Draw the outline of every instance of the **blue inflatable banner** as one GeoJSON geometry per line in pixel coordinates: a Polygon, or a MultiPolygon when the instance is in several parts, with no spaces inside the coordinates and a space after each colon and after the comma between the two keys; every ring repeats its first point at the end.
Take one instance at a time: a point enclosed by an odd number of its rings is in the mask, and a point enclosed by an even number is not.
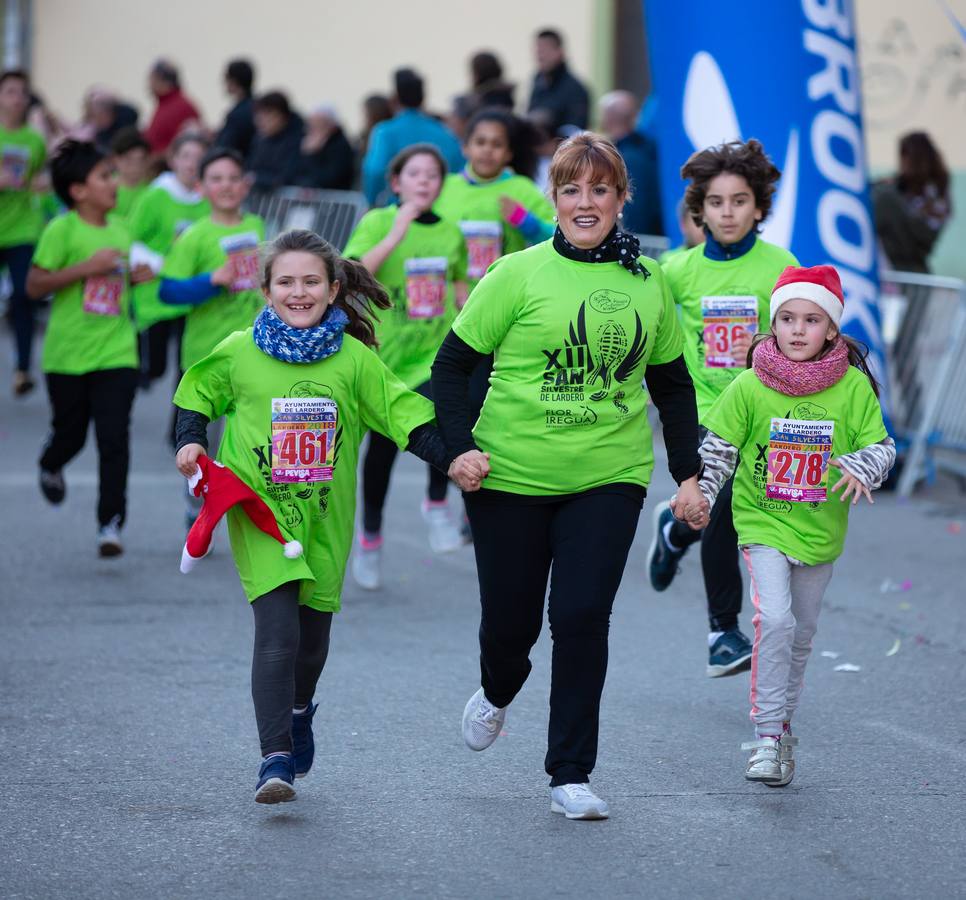
{"type": "Polygon", "coordinates": [[[678,234],[675,211],[685,189],[679,170],[693,151],[729,140],[758,138],[782,173],[772,211],[762,230],[764,239],[790,249],[805,266],[831,262],[839,270],[846,296],[843,331],[867,343],[878,376],[885,376],[885,363],[878,308],[877,245],[869,202],[852,4],[846,0],[747,0],[739,5],[712,0],[644,0],[653,87],[657,98],[655,132],[659,145],[662,191],[668,235],[678,234]]]}

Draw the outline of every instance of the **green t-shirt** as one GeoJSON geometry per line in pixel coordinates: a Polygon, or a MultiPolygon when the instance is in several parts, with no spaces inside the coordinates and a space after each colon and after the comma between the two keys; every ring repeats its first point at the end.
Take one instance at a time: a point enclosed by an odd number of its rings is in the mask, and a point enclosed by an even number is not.
{"type": "MultiPolygon", "coordinates": [[[[130,318],[129,288],[126,267],[117,272],[74,282],[55,293],[44,340],[42,363],[44,372],[77,375],[105,369],[138,367],[136,332],[130,318]]],[[[98,250],[111,247],[127,255],[130,243],[128,232],[118,222],[109,222],[104,228],[88,224],[73,210],[49,222],[41,235],[33,257],[33,265],[49,271],[59,271],[87,260],[98,250]]]]}
{"type": "Polygon", "coordinates": [[[46,157],[45,143],[41,135],[27,125],[11,130],[0,127],[0,168],[13,179],[17,186],[0,190],[0,248],[35,243],[43,227],[43,220],[39,205],[31,190],[32,179],[43,167],[46,157]]]}
{"type": "Polygon", "coordinates": [[[123,222],[129,224],[134,210],[138,203],[150,188],[150,184],[146,182],[132,187],[122,184],[118,186],[116,205],[111,215],[123,222]]]}
{"type": "Polygon", "coordinates": [[[249,328],[266,301],[259,288],[258,246],[264,238],[264,224],[260,217],[247,213],[238,225],[229,226],[217,224],[209,218],[202,219],[188,228],[175,243],[167,257],[161,272],[161,278],[186,279],[205,273],[209,273],[222,266],[230,256],[235,276],[232,288],[220,290],[218,294],[201,304],[191,307],[186,319],[181,352],[181,369],[186,370],[204,357],[232,332],[249,328]]]}
{"type": "Polygon", "coordinates": [[[534,182],[524,176],[515,174],[486,182],[470,182],[461,172],[447,175],[440,197],[434,207],[439,216],[461,227],[467,244],[468,264],[468,279],[471,287],[475,285],[494,261],[503,255],[524,249],[529,243],[519,230],[504,221],[500,206],[500,197],[507,195],[539,219],[548,223],[553,222],[554,210],[548,199],[534,182]]]}
{"type": "Polygon", "coordinates": [[[791,397],[764,386],[752,370],[746,369],[736,377],[701,421],[703,425],[739,449],[740,457],[733,488],[733,515],[740,545],[764,544],[810,565],[832,562],[842,553],[850,504],[829,490],[840,479],[841,471],[827,465],[829,460],[881,441],[887,436],[879,403],[865,374],[851,366],[845,376],[833,386],[810,396],[791,397]]]}
{"type": "Polygon", "coordinates": [[[744,365],[729,358],[731,336],[738,330],[768,331],[770,327],[770,297],[779,276],[786,266],[799,264],[792,253],[758,238],[748,252],[734,260],[713,260],[704,256],[704,244],[674,255],[662,265],[680,313],[685,343],[685,357],[695,388],[699,415],[706,413],[723,390],[744,370],[744,365]]]}
{"type": "MultiPolygon", "coordinates": [[[[432,362],[456,315],[453,282],[466,280],[466,246],[459,227],[441,218],[433,224],[411,223],[404,237],[374,275],[388,292],[393,302],[393,308],[378,311],[379,320],[376,329],[380,357],[407,387],[414,388],[428,381],[432,362]]],[[[359,259],[386,237],[398,212],[398,207],[394,205],[369,211],[360,221],[350,237],[343,256],[359,259]]]]}
{"type": "MultiPolygon", "coordinates": [[[[130,214],[130,228],[132,240],[144,244],[155,253],[167,256],[178,237],[191,225],[200,219],[210,215],[210,204],[206,199],[191,203],[185,202],[173,196],[164,186],[151,185],[142,196],[130,214]]],[[[138,330],[142,330],[157,322],[185,315],[190,307],[164,304],[159,298],[158,293],[160,284],[158,278],[135,287],[133,291],[135,320],[138,330]]]]}
{"type": "Polygon", "coordinates": [[[491,454],[491,470],[485,488],[529,495],[570,494],[617,481],[647,486],[653,467],[652,439],[642,382],[647,364],[669,362],[682,354],[681,330],[665,278],[656,261],[641,257],[651,277],[635,276],[616,262],[596,264],[572,261],[558,254],[549,241],[499,259],[478,285],[452,327],[457,336],[479,352],[496,354],[489,389],[474,434],[478,447],[491,454]]]}
{"type": "Polygon", "coordinates": [[[405,449],[410,431],[434,418],[432,403],[405,388],[366,345],[347,335],[338,353],[312,364],[290,364],[271,358],[256,347],[250,329],[230,335],[213,352],[186,372],[173,399],[177,406],[201,413],[213,420],[225,414],[226,426],[217,457],[264,500],[274,514],[286,540],[298,540],[305,549],[302,558],[286,559],[279,543],[257,528],[237,505],[228,512],[231,547],[245,593],[250,601],[291,580],[301,580],[299,603],[324,611],[339,611],[342,582],[354,528],[357,465],[360,441],[369,428],[385,434],[405,449]],[[316,439],[305,441],[305,434],[313,432],[316,439]],[[299,481],[306,476],[319,480],[299,481]]]}

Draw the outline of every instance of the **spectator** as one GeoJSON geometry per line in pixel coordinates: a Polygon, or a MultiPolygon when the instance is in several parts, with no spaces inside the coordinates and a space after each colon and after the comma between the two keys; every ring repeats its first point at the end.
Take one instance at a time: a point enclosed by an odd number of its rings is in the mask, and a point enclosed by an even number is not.
{"type": "Polygon", "coordinates": [[[660,235],[664,233],[661,211],[659,177],[656,145],[651,139],[636,131],[635,126],[639,111],[639,104],[636,97],[628,91],[616,90],[605,95],[600,99],[601,130],[616,146],[624,159],[631,179],[634,198],[623,207],[623,225],[626,230],[636,234],[660,235]]]}
{"type": "Polygon", "coordinates": [[[92,131],[92,140],[101,152],[109,153],[112,140],[120,129],[137,126],[138,112],[133,106],[118,99],[111,91],[101,88],[92,88],[85,97],[85,117],[90,124],[92,131]]]}
{"type": "Polygon", "coordinates": [[[538,71],[534,79],[528,111],[547,110],[552,114],[552,130],[556,132],[565,125],[579,129],[585,129],[588,125],[588,92],[577,78],[572,75],[567,66],[562,37],[559,32],[547,28],[536,35],[535,52],[538,71]]]}
{"type": "Polygon", "coordinates": [[[504,81],[502,65],[496,55],[488,51],[479,51],[471,57],[470,66],[472,85],[471,95],[476,101],[476,110],[486,107],[500,107],[513,111],[515,85],[504,81]]]}
{"type": "Polygon", "coordinates": [[[458,140],[448,128],[436,119],[422,111],[424,96],[424,81],[413,69],[403,68],[395,72],[395,102],[399,111],[393,118],[375,126],[370,133],[368,149],[362,167],[364,193],[371,204],[384,203],[389,198],[385,175],[387,166],[396,154],[406,147],[416,143],[429,143],[439,149],[452,172],[462,168],[463,158],[458,140]]]}
{"type": "Polygon", "coordinates": [[[872,196],[876,229],[883,250],[891,267],[900,271],[929,272],[928,257],[952,211],[949,189],[949,174],[939,151],[925,132],[911,132],[901,138],[899,144],[899,172],[897,176],[879,182],[873,187],[872,196]]]}
{"type": "Polygon", "coordinates": [[[364,122],[357,149],[360,159],[367,154],[369,140],[372,130],[376,125],[393,117],[392,105],[389,98],[380,94],[370,94],[363,102],[363,116],[364,122]]]}
{"type": "Polygon", "coordinates": [[[223,125],[215,140],[215,146],[236,149],[244,159],[248,155],[255,132],[253,91],[254,71],[252,64],[245,59],[236,59],[229,62],[225,70],[224,79],[226,92],[234,100],[234,105],[227,114],[223,125]]]}
{"type": "Polygon", "coordinates": [[[247,161],[247,168],[253,176],[253,191],[267,192],[283,186],[292,184],[299,164],[304,125],[300,116],[292,110],[285,94],[279,91],[271,91],[257,98],[253,104],[256,133],[253,139],[247,161]]]}
{"type": "Polygon", "coordinates": [[[171,62],[162,59],[155,62],[149,74],[149,89],[158,102],[150,123],[144,133],[154,155],[158,156],[164,154],[178,133],[189,123],[200,123],[200,115],[196,107],[181,90],[179,72],[171,62]]]}
{"type": "Polygon", "coordinates": [[[346,137],[333,107],[324,105],[316,108],[307,118],[305,135],[301,144],[301,153],[294,180],[295,185],[321,189],[348,190],[352,188],[354,173],[354,155],[351,145],[346,137]]]}
{"type": "Polygon", "coordinates": [[[673,257],[705,242],[705,233],[703,227],[696,224],[687,205],[686,198],[682,197],[679,201],[676,208],[677,219],[682,238],[681,244],[665,251],[659,258],[659,262],[663,265],[673,257]]]}

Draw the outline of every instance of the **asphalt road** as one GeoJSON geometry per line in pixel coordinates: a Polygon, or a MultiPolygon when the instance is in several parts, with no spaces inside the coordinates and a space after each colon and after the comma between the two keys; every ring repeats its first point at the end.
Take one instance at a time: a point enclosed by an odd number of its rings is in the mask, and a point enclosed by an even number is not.
{"type": "MultiPolygon", "coordinates": [[[[696,553],[667,594],[654,594],[646,582],[645,557],[652,528],[648,501],[614,613],[599,762],[592,785],[612,806],[609,822],[571,822],[551,814],[543,761],[547,714],[549,639],[545,633],[534,652],[534,673],[508,713],[507,733],[486,753],[472,754],[461,742],[459,724],[464,702],[478,686],[476,639],[478,605],[472,549],[433,557],[417,510],[424,477],[421,464],[407,456],[399,466],[388,509],[385,590],[367,594],[348,584],[318,695],[316,764],[294,803],[262,808],[251,800],[259,753],[248,687],[252,621],[220,531],[215,554],[187,577],[178,573],[182,516],[181,483],[162,440],[168,408],[162,387],[137,399],[126,555],[111,562],[95,557],[95,457],[92,445],[67,469],[68,502],[51,509],[37,492],[35,464],[48,415],[43,390],[15,403],[4,384],[0,400],[0,514],[4,538],[0,567],[0,731],[6,768],[0,793],[0,895],[7,898],[342,897],[903,897],[966,896],[962,866],[966,837],[966,607],[963,602],[966,503],[958,486],[944,481],[905,505],[886,495],[855,513],[847,547],[830,587],[795,731],[801,739],[796,780],[783,791],[746,783],[740,741],[749,739],[747,676],[706,679],[706,633],[696,553]]],[[[651,498],[665,496],[671,483],[660,463],[651,498]]]]}

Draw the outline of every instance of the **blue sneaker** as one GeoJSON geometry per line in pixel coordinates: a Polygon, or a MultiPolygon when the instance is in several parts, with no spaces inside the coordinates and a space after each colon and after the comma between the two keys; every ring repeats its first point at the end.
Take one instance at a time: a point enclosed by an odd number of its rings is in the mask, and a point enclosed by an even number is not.
{"type": "Polygon", "coordinates": [[[292,733],[294,772],[296,778],[304,777],[311,769],[314,757],[314,739],[312,729],[312,719],[319,705],[310,703],[304,713],[293,713],[292,722],[292,733]]]}
{"type": "Polygon", "coordinates": [[[717,677],[734,674],[750,668],[753,648],[751,642],[737,628],[723,633],[712,645],[709,650],[709,661],[706,674],[710,677],[717,677]]]}
{"type": "Polygon", "coordinates": [[[665,501],[656,506],[653,515],[653,524],[654,534],[648,554],[648,563],[650,583],[655,591],[662,592],[669,587],[678,571],[678,564],[688,549],[676,550],[670,547],[664,537],[664,528],[670,522],[675,521],[669,502],[665,501]]]}
{"type": "Polygon", "coordinates": [[[259,779],[256,787],[255,800],[259,803],[272,804],[282,802],[292,801],[296,799],[296,793],[293,785],[295,776],[293,757],[289,754],[273,756],[263,760],[259,770],[259,779]]]}

